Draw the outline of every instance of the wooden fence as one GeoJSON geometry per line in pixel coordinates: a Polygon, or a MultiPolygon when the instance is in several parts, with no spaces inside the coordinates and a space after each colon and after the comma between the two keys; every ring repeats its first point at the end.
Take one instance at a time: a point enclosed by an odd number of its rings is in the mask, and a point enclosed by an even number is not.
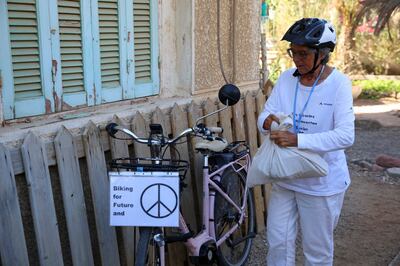
{"type": "MultiPolygon", "coordinates": [[[[109,227],[109,185],[106,162],[112,158],[140,155],[144,156],[148,155],[147,146],[108,138],[103,126],[89,122],[80,134],[73,134],[62,125],[52,142],[45,142],[32,131],[27,134],[20,147],[8,147],[0,143],[0,237],[1,266],[19,265],[133,265],[135,243],[137,239],[137,229],[132,227],[109,227]]],[[[256,119],[265,102],[265,96],[259,91],[255,93],[248,91],[239,103],[216,115],[207,118],[205,122],[207,126],[220,126],[224,128],[223,136],[229,140],[247,140],[253,156],[262,140],[256,127],[256,119]]],[[[165,133],[175,135],[194,123],[197,117],[215,110],[220,106],[215,100],[208,99],[200,104],[192,103],[186,106],[175,105],[171,108],[162,110],[157,107],[153,112],[144,114],[137,112],[130,117],[129,121],[114,117],[114,121],[129,127],[140,136],[147,135],[149,122],[162,124],[165,133]]],[[[201,170],[199,164],[195,164],[199,156],[193,149],[193,139],[186,144],[178,144],[176,148],[183,159],[190,160],[192,164],[185,181],[188,185],[181,196],[182,210],[192,229],[197,230],[200,224],[199,199],[201,184],[201,170]]],[[[256,225],[259,232],[265,228],[265,209],[267,198],[267,188],[257,186],[254,190],[256,206],[256,225]]],[[[181,243],[171,245],[168,250],[169,265],[188,265],[187,258],[183,256],[184,248],[181,243]]],[[[170,156],[174,157],[175,153],[171,152],[170,156]]]]}

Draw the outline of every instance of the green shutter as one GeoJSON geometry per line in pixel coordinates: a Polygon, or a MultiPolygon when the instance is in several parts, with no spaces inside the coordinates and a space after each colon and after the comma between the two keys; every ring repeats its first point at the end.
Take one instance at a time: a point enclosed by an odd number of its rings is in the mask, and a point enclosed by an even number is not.
{"type": "Polygon", "coordinates": [[[102,88],[111,88],[120,86],[120,66],[119,43],[119,34],[118,11],[118,0],[98,0],[99,24],[100,43],[101,71],[102,88]]]}
{"type": "Polygon", "coordinates": [[[60,34],[60,45],[61,61],[63,94],[69,93],[84,92],[83,67],[82,38],[81,23],[81,17],[80,0],[68,0],[66,1],[58,1],[59,28],[60,34]]]}
{"type": "Polygon", "coordinates": [[[11,46],[15,98],[16,100],[34,97],[43,95],[42,91],[40,67],[39,50],[38,26],[37,19],[36,0],[19,1],[15,0],[13,1],[7,1],[8,15],[11,46]]]}
{"type": "Polygon", "coordinates": [[[135,75],[135,82],[146,82],[151,81],[151,27],[150,4],[150,0],[134,0],[134,35],[135,75]]]}

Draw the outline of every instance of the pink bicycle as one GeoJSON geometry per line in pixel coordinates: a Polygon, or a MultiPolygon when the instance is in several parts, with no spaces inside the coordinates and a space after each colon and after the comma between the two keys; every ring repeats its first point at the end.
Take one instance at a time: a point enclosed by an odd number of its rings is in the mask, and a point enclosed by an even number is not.
{"type": "Polygon", "coordinates": [[[140,236],[136,251],[136,257],[135,265],[165,265],[165,246],[172,242],[183,241],[187,249],[191,262],[196,265],[211,265],[215,263],[219,265],[244,265],[250,253],[254,232],[255,224],[254,205],[252,192],[246,185],[247,172],[251,162],[248,146],[243,142],[239,141],[228,144],[223,138],[216,136],[216,133],[221,133],[223,128],[215,127],[206,127],[199,122],[206,117],[213,115],[236,103],[240,98],[240,92],[236,86],[229,84],[222,86],[219,92],[219,100],[227,106],[225,107],[199,118],[194,126],[183,131],[177,137],[169,139],[163,135],[161,125],[155,124],[150,125],[150,136],[142,139],[129,130],[112,123],[106,126],[109,135],[115,137],[116,132],[121,131],[137,142],[150,145],[151,158],[121,158],[110,161],[110,169],[133,171],[178,171],[182,183],[189,163],[182,160],[163,159],[163,149],[174,143],[186,136],[191,135],[201,138],[195,147],[203,156],[203,168],[202,227],[200,232],[195,233],[188,227],[182,214],[179,215],[179,235],[168,236],[163,227],[139,227],[140,236]]]}

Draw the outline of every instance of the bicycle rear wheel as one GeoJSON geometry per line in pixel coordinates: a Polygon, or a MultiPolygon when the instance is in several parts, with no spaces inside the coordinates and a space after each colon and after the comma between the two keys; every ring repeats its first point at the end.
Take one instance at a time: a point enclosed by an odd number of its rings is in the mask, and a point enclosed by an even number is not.
{"type": "Polygon", "coordinates": [[[161,265],[160,258],[160,249],[154,239],[154,236],[156,232],[157,228],[149,227],[142,227],[138,230],[140,231],[140,235],[135,255],[135,266],[157,265],[161,265]]]}
{"type": "MultiPolygon", "coordinates": [[[[255,221],[253,196],[251,190],[248,190],[247,195],[244,221],[230,237],[219,246],[217,252],[219,265],[244,265],[250,253],[253,238],[249,237],[254,233],[255,221]]],[[[218,240],[237,223],[240,217],[240,213],[225,199],[218,193],[216,194],[214,209],[214,214],[216,238],[218,240]]],[[[246,179],[246,172],[242,171],[238,173],[231,168],[229,168],[223,172],[220,182],[224,190],[239,207],[243,201],[246,179]]]]}

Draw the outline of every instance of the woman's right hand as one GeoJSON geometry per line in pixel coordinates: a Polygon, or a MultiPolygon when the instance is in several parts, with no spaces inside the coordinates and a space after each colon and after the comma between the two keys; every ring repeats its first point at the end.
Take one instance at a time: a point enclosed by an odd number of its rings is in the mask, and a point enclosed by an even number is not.
{"type": "Polygon", "coordinates": [[[270,130],[272,122],[274,121],[278,123],[279,125],[279,118],[273,114],[270,114],[264,121],[263,125],[263,129],[266,130],[270,130]]]}

